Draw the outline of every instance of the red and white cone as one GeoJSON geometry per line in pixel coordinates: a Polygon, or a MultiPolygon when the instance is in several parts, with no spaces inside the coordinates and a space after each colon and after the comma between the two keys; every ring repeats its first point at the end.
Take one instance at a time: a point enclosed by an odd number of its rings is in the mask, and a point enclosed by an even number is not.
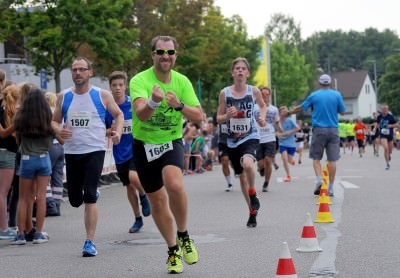
{"type": "Polygon", "coordinates": [[[283,242],[283,246],[281,252],[278,264],[276,275],[276,277],[293,278],[298,278],[294,265],[290,252],[288,247],[287,242],[283,242]]]}
{"type": "Polygon", "coordinates": [[[315,230],[314,226],[312,222],[310,213],[307,213],[307,218],[303,228],[302,234],[301,236],[299,248],[296,249],[296,251],[301,252],[319,252],[323,250],[319,247],[319,244],[317,239],[315,230]]]}

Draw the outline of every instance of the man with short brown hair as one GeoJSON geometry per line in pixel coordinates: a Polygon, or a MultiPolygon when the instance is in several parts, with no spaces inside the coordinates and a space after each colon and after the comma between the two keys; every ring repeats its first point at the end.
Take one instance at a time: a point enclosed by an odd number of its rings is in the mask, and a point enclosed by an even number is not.
{"type": "Polygon", "coordinates": [[[65,140],[64,146],[66,166],[66,173],[69,202],[74,207],[80,207],[84,202],[85,206],[84,220],[86,231],[86,240],[83,247],[82,255],[86,257],[97,256],[96,246],[93,242],[95,235],[98,218],[97,202],[99,195],[97,184],[102,172],[106,146],[106,136],[105,115],[107,110],[114,116],[116,129],[112,132],[111,137],[114,144],[119,144],[123,126],[123,115],[109,91],[90,85],[90,79],[93,75],[93,70],[90,61],[84,57],[76,57],[72,63],[71,70],[74,86],[59,93],[53,117],[52,126],[58,136],[65,140]]]}

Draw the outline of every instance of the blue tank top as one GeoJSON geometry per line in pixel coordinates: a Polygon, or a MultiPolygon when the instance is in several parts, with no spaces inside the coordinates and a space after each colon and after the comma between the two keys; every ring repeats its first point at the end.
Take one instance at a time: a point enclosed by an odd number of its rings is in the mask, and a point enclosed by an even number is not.
{"type": "MultiPolygon", "coordinates": [[[[121,136],[120,143],[116,145],[113,145],[113,154],[116,164],[121,164],[128,161],[133,157],[132,150],[132,143],[133,139],[132,130],[132,110],[131,106],[130,97],[126,95],[125,102],[119,105],[119,109],[120,108],[124,115],[124,119],[123,132],[121,136]]],[[[111,128],[114,118],[107,110],[106,113],[106,127],[111,128]]]]}
{"type": "Polygon", "coordinates": [[[255,103],[253,95],[252,86],[247,85],[247,89],[246,94],[242,97],[235,97],[232,93],[230,87],[224,88],[225,96],[226,108],[233,106],[235,106],[238,112],[236,117],[230,119],[228,123],[228,136],[227,143],[229,148],[235,148],[241,144],[251,139],[259,139],[259,134],[255,125],[254,108],[255,103]]]}

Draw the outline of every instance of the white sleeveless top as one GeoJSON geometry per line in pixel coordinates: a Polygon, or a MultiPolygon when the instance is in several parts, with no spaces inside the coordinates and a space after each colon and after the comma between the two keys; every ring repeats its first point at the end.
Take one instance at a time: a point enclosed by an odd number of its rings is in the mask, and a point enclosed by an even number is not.
{"type": "Polygon", "coordinates": [[[66,128],[72,131],[72,138],[65,140],[64,151],[67,154],[83,154],[98,151],[106,150],[106,136],[105,115],[106,109],[101,98],[101,89],[97,87],[92,86],[88,92],[83,94],[77,94],[73,92],[71,88],[64,91],[62,106],[62,113],[66,128]]]}
{"type": "Polygon", "coordinates": [[[235,106],[238,112],[237,115],[229,120],[227,144],[229,148],[235,148],[246,141],[251,139],[255,139],[259,140],[260,137],[257,129],[255,125],[254,106],[255,104],[253,95],[252,86],[247,85],[247,89],[245,95],[241,97],[235,97],[231,91],[230,87],[224,87],[225,96],[226,108],[233,106],[235,106]]]}

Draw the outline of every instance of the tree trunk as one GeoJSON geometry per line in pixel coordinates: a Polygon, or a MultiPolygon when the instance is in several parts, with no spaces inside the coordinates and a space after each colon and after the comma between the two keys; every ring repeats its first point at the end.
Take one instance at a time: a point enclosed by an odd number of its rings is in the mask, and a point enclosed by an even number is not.
{"type": "Polygon", "coordinates": [[[207,96],[207,111],[206,113],[208,117],[211,116],[212,116],[211,113],[211,90],[206,90],[208,91],[207,96]]]}
{"type": "Polygon", "coordinates": [[[62,92],[61,91],[61,82],[60,77],[61,71],[58,69],[54,68],[54,76],[56,88],[56,93],[62,92]]]}

